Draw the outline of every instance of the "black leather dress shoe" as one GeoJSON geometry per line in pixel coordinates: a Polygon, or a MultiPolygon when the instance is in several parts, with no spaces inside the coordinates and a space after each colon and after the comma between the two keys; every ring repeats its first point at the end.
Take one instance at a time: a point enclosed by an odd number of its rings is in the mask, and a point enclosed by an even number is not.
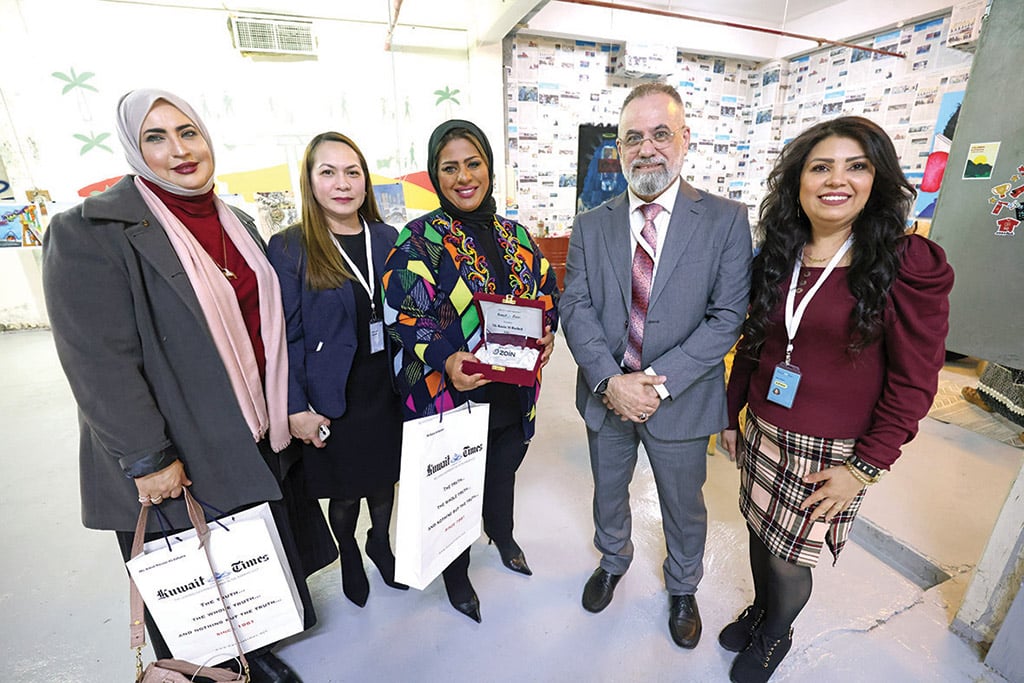
{"type": "Polygon", "coordinates": [[[702,631],[702,624],[695,596],[691,594],[670,596],[669,630],[673,640],[678,646],[689,649],[693,648],[698,644],[702,631]]]}
{"type": "Polygon", "coordinates": [[[614,590],[622,575],[611,574],[599,566],[588,580],[583,591],[582,604],[587,611],[595,613],[602,611],[611,602],[614,590]]]}
{"type": "Polygon", "coordinates": [[[251,683],[302,683],[299,677],[287,664],[272,653],[268,652],[255,657],[248,657],[250,676],[251,683]]]}

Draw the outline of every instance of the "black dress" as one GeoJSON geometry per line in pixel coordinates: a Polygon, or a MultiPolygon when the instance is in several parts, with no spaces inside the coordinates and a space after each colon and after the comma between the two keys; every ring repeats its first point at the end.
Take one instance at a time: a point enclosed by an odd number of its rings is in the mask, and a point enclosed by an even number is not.
{"type": "MultiPolygon", "coordinates": [[[[349,281],[355,295],[358,344],[346,386],[346,412],[343,416],[326,415],[331,421],[331,434],[323,449],[304,444],[305,485],[307,495],[314,498],[351,499],[364,497],[398,482],[401,450],[402,418],[399,397],[393,388],[390,365],[387,351],[370,354],[370,299],[364,288],[356,281],[349,281]]],[[[367,278],[365,236],[363,232],[355,235],[336,235],[338,242],[363,276],[367,278]]],[[[375,295],[379,296],[379,273],[375,273],[375,295]]],[[[381,318],[381,307],[378,302],[377,315],[381,318]]]]}

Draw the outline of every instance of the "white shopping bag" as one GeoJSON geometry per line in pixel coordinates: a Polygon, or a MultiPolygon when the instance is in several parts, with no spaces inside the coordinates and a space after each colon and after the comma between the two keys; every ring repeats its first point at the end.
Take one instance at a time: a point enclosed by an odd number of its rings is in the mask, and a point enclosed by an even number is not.
{"type": "Polygon", "coordinates": [[[449,564],[478,538],[480,533],[489,412],[489,405],[470,402],[458,408],[404,423],[396,532],[396,580],[422,590],[449,564]]]}
{"type": "Polygon", "coordinates": [[[175,658],[198,662],[219,662],[237,656],[237,651],[228,622],[229,617],[243,651],[248,652],[295,634],[303,630],[304,612],[269,505],[265,503],[219,519],[226,529],[213,522],[209,524],[209,563],[193,529],[146,543],[141,554],[126,563],[145,603],[175,658]],[[211,571],[212,564],[229,614],[226,618],[211,571]]]}

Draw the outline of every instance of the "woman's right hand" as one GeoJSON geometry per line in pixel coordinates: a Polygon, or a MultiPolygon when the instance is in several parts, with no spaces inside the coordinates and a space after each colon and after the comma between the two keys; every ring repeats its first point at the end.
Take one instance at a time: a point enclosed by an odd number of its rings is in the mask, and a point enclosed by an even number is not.
{"type": "Polygon", "coordinates": [[[452,385],[460,392],[467,392],[490,383],[490,380],[484,378],[482,372],[470,375],[466,374],[462,371],[462,363],[479,361],[473,354],[465,351],[457,351],[449,356],[445,362],[445,370],[452,385]]]}
{"type": "Polygon", "coordinates": [[[139,493],[139,502],[145,505],[153,504],[157,505],[167,498],[176,498],[182,495],[182,487],[192,485],[191,481],[186,475],[183,463],[179,459],[175,461],[166,467],[151,474],[135,478],[134,481],[139,493]]]}
{"type": "Polygon", "coordinates": [[[317,448],[324,448],[326,444],[319,436],[319,429],[321,425],[329,427],[331,420],[310,410],[289,414],[288,420],[291,435],[306,444],[311,444],[317,448]]]}
{"type": "Polygon", "coordinates": [[[724,449],[730,461],[735,463],[738,470],[742,465],[742,458],[738,451],[738,430],[734,429],[725,429],[720,432],[719,439],[721,445],[724,449]]]}

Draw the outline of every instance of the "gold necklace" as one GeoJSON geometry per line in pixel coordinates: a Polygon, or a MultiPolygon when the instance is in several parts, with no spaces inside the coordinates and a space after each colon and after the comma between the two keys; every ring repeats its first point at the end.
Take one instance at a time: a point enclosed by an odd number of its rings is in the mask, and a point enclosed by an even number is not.
{"type": "Polygon", "coordinates": [[[821,258],[815,258],[805,255],[804,254],[803,259],[806,263],[823,263],[829,261],[832,257],[832,256],[821,258]]]}
{"type": "Polygon", "coordinates": [[[237,276],[232,271],[227,268],[227,261],[226,240],[224,227],[221,225],[222,248],[223,266],[214,261],[223,274],[228,280],[237,279],[237,276]]]}

